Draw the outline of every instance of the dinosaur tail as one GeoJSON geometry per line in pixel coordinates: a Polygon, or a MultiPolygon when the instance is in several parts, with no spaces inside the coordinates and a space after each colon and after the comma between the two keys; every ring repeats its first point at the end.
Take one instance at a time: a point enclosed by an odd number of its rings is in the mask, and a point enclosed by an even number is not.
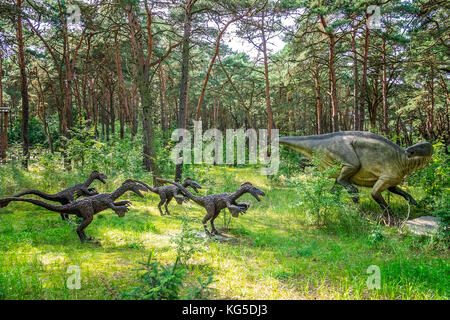
{"type": "Polygon", "coordinates": [[[296,136],[280,137],[278,143],[283,144],[307,157],[307,158],[311,158],[313,154],[317,149],[320,139],[327,138],[320,135],[315,137],[313,136],[296,136]]]}
{"type": "Polygon", "coordinates": [[[55,201],[55,196],[46,193],[38,190],[28,190],[19,193],[13,196],[14,197],[20,197],[24,195],[31,194],[36,195],[44,199],[52,201],[55,201]]]}
{"type": "Polygon", "coordinates": [[[10,202],[14,201],[25,202],[31,203],[44,208],[48,210],[61,213],[61,212],[65,211],[66,207],[67,206],[61,205],[63,206],[57,205],[49,204],[42,201],[36,199],[32,199],[16,197],[7,197],[9,198],[4,198],[0,199],[0,208],[8,206],[10,202]]]}
{"type": "Polygon", "coordinates": [[[154,193],[158,194],[158,190],[157,186],[156,188],[151,186],[144,182],[139,180],[133,180],[136,182],[142,185],[148,189],[150,191],[154,193]]]}
{"type": "Polygon", "coordinates": [[[178,187],[182,192],[185,196],[192,200],[197,202],[199,199],[200,198],[194,195],[187,189],[182,185],[176,182],[170,180],[158,178],[156,179],[158,182],[165,183],[169,183],[174,185],[178,187]]]}

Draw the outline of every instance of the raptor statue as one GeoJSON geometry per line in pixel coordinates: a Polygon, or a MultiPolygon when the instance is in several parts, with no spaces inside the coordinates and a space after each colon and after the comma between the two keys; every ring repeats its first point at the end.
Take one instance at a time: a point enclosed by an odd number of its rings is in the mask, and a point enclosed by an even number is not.
{"type": "MultiPolygon", "coordinates": [[[[90,175],[84,183],[80,183],[68,188],[61,191],[55,194],[48,194],[39,190],[29,190],[21,192],[12,197],[21,197],[25,195],[30,194],[36,195],[46,200],[58,202],[63,205],[73,202],[76,198],[80,197],[97,195],[98,191],[94,188],[88,188],[95,180],[98,180],[105,184],[106,175],[97,171],[92,171],[90,175]]],[[[68,214],[61,213],[62,220],[68,220],[68,214]]]]}
{"type": "Polygon", "coordinates": [[[93,220],[94,215],[107,209],[111,209],[120,217],[124,217],[128,209],[131,204],[130,201],[115,201],[127,191],[131,191],[135,193],[140,197],[144,197],[140,191],[149,191],[146,187],[132,179],[128,179],[117,189],[111,193],[104,193],[77,200],[65,205],[57,205],[51,204],[35,199],[16,197],[0,198],[0,208],[8,206],[9,203],[15,201],[32,203],[53,212],[58,212],[62,214],[72,214],[83,219],[76,230],[81,242],[94,239],[86,237],[84,230],[93,220]]]}
{"type": "Polygon", "coordinates": [[[165,179],[157,178],[156,181],[163,183],[169,183],[178,187],[183,195],[206,209],[207,212],[205,216],[202,220],[205,232],[209,236],[216,235],[220,235],[214,225],[214,221],[223,209],[228,208],[233,217],[238,217],[240,213],[245,213],[249,207],[249,204],[245,202],[236,202],[236,200],[246,193],[250,193],[257,201],[260,201],[259,196],[265,196],[264,192],[249,182],[243,183],[238,190],[233,193],[212,194],[204,196],[195,196],[181,184],[165,179]],[[210,221],[211,227],[211,233],[207,228],[207,222],[210,221]]]}
{"type": "MultiPolygon", "coordinates": [[[[179,195],[179,189],[174,185],[163,186],[157,187],[153,187],[145,183],[146,182],[138,181],[142,184],[150,190],[150,191],[159,195],[160,199],[158,206],[161,215],[164,215],[163,210],[162,212],[161,206],[164,205],[165,211],[168,216],[170,213],[167,206],[171,202],[172,198],[175,198],[178,204],[182,204],[185,201],[189,200],[188,198],[179,195]]],[[[182,186],[186,188],[191,187],[197,194],[199,189],[202,187],[195,181],[192,178],[188,177],[183,181],[182,186]]]]}
{"type": "Polygon", "coordinates": [[[366,187],[372,187],[371,194],[373,198],[382,208],[387,215],[384,220],[389,224],[392,212],[381,193],[386,189],[393,193],[400,195],[412,204],[418,205],[412,196],[398,187],[405,177],[412,172],[422,169],[428,164],[433,153],[433,146],[427,142],[418,143],[404,150],[396,144],[384,137],[370,132],[356,131],[344,131],[335,133],[307,136],[292,136],[279,138],[279,142],[309,158],[315,153],[322,155],[323,164],[330,165],[337,161],[343,165],[336,178],[336,183],[346,188],[353,197],[354,202],[359,202],[358,190],[354,185],[366,187]]]}

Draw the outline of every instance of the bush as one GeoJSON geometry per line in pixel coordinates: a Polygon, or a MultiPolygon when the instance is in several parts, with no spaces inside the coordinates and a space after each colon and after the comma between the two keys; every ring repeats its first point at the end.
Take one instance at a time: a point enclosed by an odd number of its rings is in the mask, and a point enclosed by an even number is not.
{"type": "Polygon", "coordinates": [[[141,285],[123,294],[123,298],[127,298],[141,300],[163,300],[167,299],[170,300],[179,299],[179,295],[186,270],[179,262],[179,255],[174,264],[164,265],[153,259],[154,251],[150,253],[147,263],[142,263],[144,273],[141,275],[142,283],[141,285]]]}
{"type": "Polygon", "coordinates": [[[446,151],[446,146],[440,142],[433,145],[434,149],[434,153],[428,166],[421,170],[415,172],[409,177],[408,182],[420,188],[425,191],[425,195],[418,203],[433,215],[441,219],[441,231],[447,239],[450,235],[450,158],[446,151]]]}
{"type": "Polygon", "coordinates": [[[351,198],[345,189],[335,184],[332,178],[337,176],[342,166],[338,163],[329,165],[320,160],[324,158],[319,155],[315,155],[312,160],[314,167],[307,168],[308,175],[306,181],[296,182],[290,182],[290,184],[294,184],[299,191],[299,198],[304,200],[299,203],[300,207],[305,210],[312,224],[318,227],[322,227],[334,232],[343,232],[347,234],[355,234],[364,226],[364,222],[359,216],[358,212],[351,202],[351,198]]]}
{"type": "MultiPolygon", "coordinates": [[[[172,240],[176,247],[176,251],[177,255],[173,264],[163,264],[153,259],[154,251],[151,252],[146,263],[141,263],[144,267],[138,270],[145,272],[141,275],[141,285],[132,289],[128,292],[125,292],[121,295],[126,299],[149,300],[173,300],[182,298],[180,295],[188,271],[188,267],[187,263],[192,256],[201,249],[199,247],[201,240],[195,236],[195,233],[188,223],[188,219],[183,217],[182,224],[182,229],[179,235],[175,236],[172,240]]],[[[211,293],[212,289],[208,286],[214,282],[213,273],[210,273],[205,281],[200,277],[197,278],[197,284],[189,288],[185,299],[206,299],[211,293]]]]}

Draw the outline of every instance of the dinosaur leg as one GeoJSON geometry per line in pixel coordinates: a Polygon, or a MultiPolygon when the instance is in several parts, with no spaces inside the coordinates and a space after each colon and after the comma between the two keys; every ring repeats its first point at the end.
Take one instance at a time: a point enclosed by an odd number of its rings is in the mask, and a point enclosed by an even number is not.
{"type": "Polygon", "coordinates": [[[388,182],[385,181],[381,179],[379,179],[375,184],[371,190],[371,194],[374,200],[380,205],[383,210],[384,222],[386,225],[390,225],[395,222],[394,219],[393,213],[386,202],[382,196],[382,191],[383,191],[390,187],[388,182]],[[387,217],[386,215],[385,213],[387,213],[387,217]],[[392,219],[392,223],[391,222],[392,219]]]}
{"type": "Polygon", "coordinates": [[[394,187],[390,187],[387,189],[391,192],[401,196],[412,204],[415,205],[417,205],[417,203],[412,196],[403,190],[401,189],[397,186],[392,186],[394,187]]]}
{"type": "Polygon", "coordinates": [[[171,214],[168,209],[168,205],[172,199],[172,198],[173,197],[169,196],[166,201],[164,205],[165,209],[167,215],[171,215],[171,214]]]}
{"type": "MultiPolygon", "coordinates": [[[[360,202],[359,201],[359,192],[357,188],[351,184],[351,177],[353,177],[359,170],[359,166],[348,165],[344,165],[337,179],[336,178],[336,183],[346,188],[352,197],[352,200],[356,203],[360,202]]],[[[332,190],[332,192],[334,188],[333,186],[332,190]]]]}
{"type": "Polygon", "coordinates": [[[220,211],[216,211],[213,217],[210,221],[211,227],[211,232],[216,235],[221,235],[221,233],[216,229],[214,225],[214,221],[217,217],[219,215],[220,211]]]}
{"type": "Polygon", "coordinates": [[[161,199],[158,205],[158,208],[160,212],[161,216],[165,215],[164,214],[161,208],[162,205],[166,202],[166,198],[165,197],[161,197],[161,199]]]}
{"type": "Polygon", "coordinates": [[[78,227],[76,231],[79,237],[81,242],[83,243],[87,240],[89,240],[84,231],[84,230],[93,220],[93,219],[92,215],[87,215],[89,216],[85,217],[78,227]]]}
{"type": "MultiPolygon", "coordinates": [[[[61,219],[64,221],[70,221],[69,216],[67,213],[60,213],[61,219]]],[[[63,205],[65,205],[69,203],[70,203],[70,201],[65,199],[61,199],[59,202],[63,205]]]]}
{"type": "Polygon", "coordinates": [[[212,234],[207,228],[207,222],[213,218],[215,214],[215,210],[214,206],[208,206],[207,208],[206,206],[207,213],[203,219],[202,218],[202,223],[204,227],[205,232],[208,236],[212,236],[212,234]]]}

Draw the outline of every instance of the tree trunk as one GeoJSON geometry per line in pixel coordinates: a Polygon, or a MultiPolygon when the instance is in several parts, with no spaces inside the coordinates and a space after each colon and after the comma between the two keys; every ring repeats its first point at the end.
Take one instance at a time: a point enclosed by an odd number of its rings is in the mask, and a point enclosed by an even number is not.
{"type": "Polygon", "coordinates": [[[426,118],[427,116],[427,131],[429,138],[433,139],[434,137],[434,103],[435,105],[434,98],[434,63],[432,59],[430,69],[430,76],[428,88],[429,90],[429,104],[427,107],[426,118]]]}
{"type": "Polygon", "coordinates": [[[22,27],[22,0],[17,0],[17,6],[20,10],[17,19],[17,27],[16,34],[18,46],[18,53],[20,73],[21,92],[22,102],[22,126],[21,130],[22,138],[22,156],[23,154],[22,164],[25,169],[28,169],[29,153],[29,139],[28,132],[29,110],[28,92],[27,83],[26,69],[25,64],[24,47],[22,27]]]}
{"type": "Polygon", "coordinates": [[[368,26],[368,14],[366,11],[366,22],[364,40],[364,48],[363,65],[363,69],[361,87],[360,98],[359,121],[359,130],[364,131],[365,112],[365,108],[367,93],[367,68],[369,44],[369,40],[370,30],[368,26]]]}
{"type": "Polygon", "coordinates": [[[269,143],[271,140],[271,132],[273,125],[273,116],[271,107],[270,94],[269,72],[268,65],[268,61],[266,41],[264,21],[264,15],[265,11],[262,9],[261,26],[261,37],[263,50],[264,64],[265,87],[265,97],[267,112],[267,132],[268,130],[267,138],[269,143]]]}
{"type": "Polygon", "coordinates": [[[158,68],[159,84],[160,103],[161,111],[161,128],[164,138],[166,135],[166,131],[168,130],[167,125],[167,98],[166,91],[167,93],[166,84],[166,79],[162,68],[162,64],[160,64],[158,68]]]}
{"type": "Polygon", "coordinates": [[[358,60],[357,55],[356,44],[357,26],[354,26],[353,32],[352,33],[352,37],[351,44],[353,56],[353,111],[353,126],[354,130],[361,130],[360,126],[359,118],[360,118],[359,114],[358,103],[358,70],[357,66],[358,60]]]}
{"type": "MultiPolygon", "coordinates": [[[[179,101],[178,124],[178,128],[181,129],[181,128],[186,129],[186,106],[188,86],[189,63],[190,51],[190,41],[192,22],[192,7],[195,2],[191,0],[187,0],[186,5],[184,23],[183,39],[182,52],[182,66],[181,71],[180,90],[179,101]]],[[[183,163],[181,163],[176,165],[175,174],[175,181],[180,181],[182,177],[183,163]]],[[[181,136],[179,141],[179,142],[183,141],[181,136]]],[[[196,115],[196,120],[198,119],[196,115]]]]}
{"type": "Polygon", "coordinates": [[[387,75],[386,56],[386,40],[384,36],[382,38],[382,61],[383,65],[382,78],[382,90],[383,112],[383,131],[385,135],[389,135],[388,126],[388,119],[387,108],[388,110],[387,101],[387,75]]]}
{"type": "MultiPolygon", "coordinates": [[[[7,126],[8,124],[7,113],[1,113],[0,111],[0,162],[2,163],[6,161],[7,136],[7,131],[8,127],[7,126]]],[[[3,76],[3,52],[0,48],[0,108],[4,107],[3,106],[3,88],[2,84],[3,76]]]]}
{"type": "Polygon", "coordinates": [[[316,104],[317,122],[317,134],[321,134],[322,132],[322,106],[320,96],[319,72],[318,64],[316,61],[314,64],[314,83],[315,87],[314,88],[316,104]]]}

